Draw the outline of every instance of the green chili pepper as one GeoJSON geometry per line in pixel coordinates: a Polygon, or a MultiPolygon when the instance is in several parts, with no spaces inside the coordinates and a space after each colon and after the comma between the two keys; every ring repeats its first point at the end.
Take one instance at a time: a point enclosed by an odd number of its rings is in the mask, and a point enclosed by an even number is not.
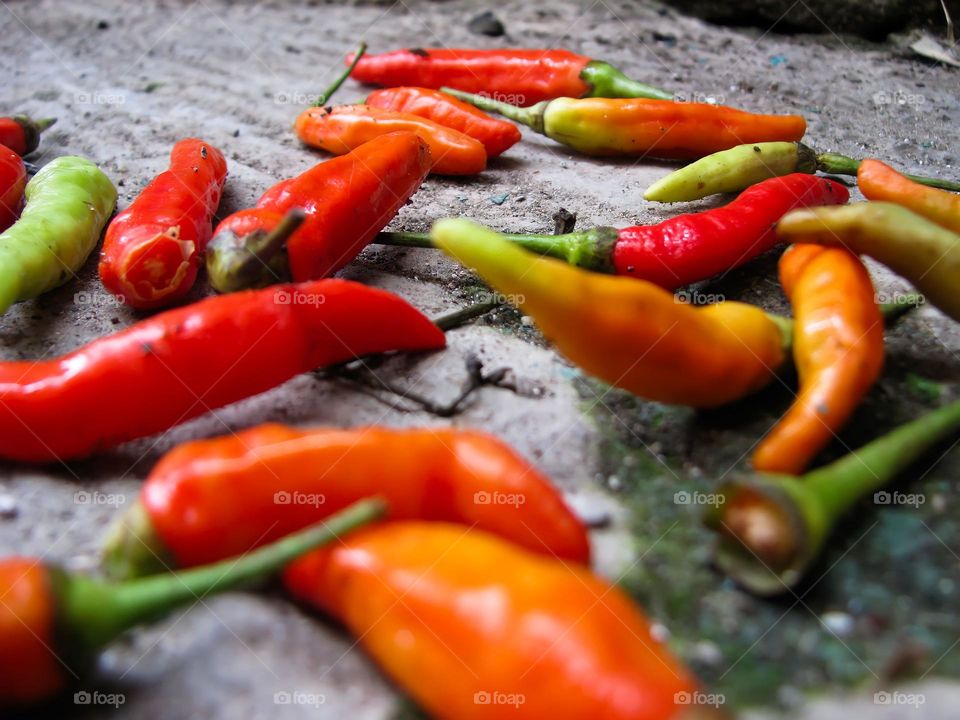
{"type": "Polygon", "coordinates": [[[960,430],[960,404],[960,400],[900,427],[833,463],[798,477],[773,474],[758,474],[726,484],[717,492],[724,502],[710,511],[706,523],[719,533],[717,565],[756,594],[773,595],[785,592],[799,582],[818,555],[838,521],[858,502],[885,485],[932,447],[960,430]]]}
{"type": "MultiPolygon", "coordinates": [[[[830,174],[856,176],[861,161],[834,153],[820,153],[801,142],[767,142],[745,144],[704,157],[666,176],[649,187],[643,196],[648,200],[659,202],[679,202],[696,200],[718,193],[737,192],[768,178],[796,173],[812,174],[819,171],[830,174]]],[[[910,179],[925,185],[960,192],[960,183],[936,178],[908,175],[910,179]]]]}
{"type": "Polygon", "coordinates": [[[13,303],[33,298],[63,284],[73,276],[92,252],[115,205],[117,193],[109,178],[90,161],[79,157],[64,156],[54,160],[38,172],[25,189],[26,205],[18,221],[0,235],[0,312],[4,312],[13,303]]]}
{"type": "Polygon", "coordinates": [[[960,321],[960,236],[898,205],[880,202],[868,202],[844,206],[793,211],[782,218],[777,227],[778,234],[787,241],[816,243],[825,245],[845,247],[858,254],[865,254],[886,265],[915,285],[930,302],[954,319],[960,321]]]}

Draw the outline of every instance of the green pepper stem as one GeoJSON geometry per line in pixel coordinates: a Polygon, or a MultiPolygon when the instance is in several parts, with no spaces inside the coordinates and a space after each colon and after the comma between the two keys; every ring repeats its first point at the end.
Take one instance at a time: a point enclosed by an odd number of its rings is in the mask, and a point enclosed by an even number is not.
{"type": "Polygon", "coordinates": [[[68,650],[80,653],[94,653],[130,628],[157,618],[179,606],[200,601],[209,594],[224,591],[265,577],[280,570],[298,557],[384,515],[387,504],[376,498],[361,501],[307,529],[255,550],[243,556],[172,574],[155,575],[115,584],[104,583],[82,576],[72,576],[60,571],[55,588],[58,600],[58,621],[68,640],[68,650]]]}
{"type": "Polygon", "coordinates": [[[587,63],[579,75],[590,88],[584,97],[613,98],[642,98],[664,100],[674,100],[673,94],[665,90],[633,80],[613,65],[603,61],[594,60],[587,63]]]}
{"type": "Polygon", "coordinates": [[[353,60],[341,73],[312,106],[315,107],[321,107],[327,105],[330,99],[350,75],[367,49],[367,43],[361,42],[355,51],[353,60]]]}
{"type": "Polygon", "coordinates": [[[57,118],[42,118],[40,119],[34,119],[33,123],[37,133],[42,133],[57,122],[57,118]]]}
{"type": "Polygon", "coordinates": [[[461,309],[439,316],[433,319],[434,324],[445,332],[459,327],[470,320],[479,317],[502,304],[500,300],[493,299],[479,302],[461,309]]]}
{"type": "Polygon", "coordinates": [[[539,133],[544,135],[544,113],[550,101],[543,101],[528,107],[521,107],[476,94],[471,94],[443,86],[440,91],[464,101],[488,112],[496,113],[527,126],[539,133]]]}
{"type": "Polygon", "coordinates": [[[229,230],[217,235],[207,247],[205,261],[210,285],[219,292],[231,292],[281,281],[286,274],[286,258],[282,250],[289,237],[299,228],[306,218],[306,214],[299,208],[292,208],[271,232],[255,231],[244,237],[239,237],[229,230]]]}
{"type": "MultiPolygon", "coordinates": [[[[817,168],[824,173],[833,174],[856,176],[861,163],[861,161],[836,153],[821,153],[816,156],[817,168]]],[[[951,191],[960,192],[960,182],[917,175],[905,174],[908,179],[927,186],[951,191]]]]}

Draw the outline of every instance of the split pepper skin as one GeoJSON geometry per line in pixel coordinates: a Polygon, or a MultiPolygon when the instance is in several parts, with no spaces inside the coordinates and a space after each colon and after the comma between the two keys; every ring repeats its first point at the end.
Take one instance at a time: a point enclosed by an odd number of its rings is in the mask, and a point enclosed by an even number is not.
{"type": "Polygon", "coordinates": [[[207,250],[206,265],[210,284],[221,293],[276,283],[289,273],[298,282],[327,277],[349,263],[395,215],[420,186],[432,166],[429,147],[413,132],[396,132],[375,138],[346,155],[320,163],[294,178],[281,181],[265,192],[254,208],[241,210],[225,218],[216,229],[207,250]],[[283,232],[276,232],[291,211],[301,211],[307,216],[301,226],[287,238],[283,232]]]}
{"type": "Polygon", "coordinates": [[[192,287],[207,244],[212,234],[212,220],[218,206],[227,174],[227,163],[219,150],[200,139],[188,138],[175,144],[171,152],[169,169],[157,176],[129,206],[115,217],[108,228],[100,255],[99,272],[104,287],[135,309],[151,309],[171,304],[185,295],[192,287]]]}
{"type": "MultiPolygon", "coordinates": [[[[849,196],[848,189],[832,180],[800,174],[770,179],[746,190],[734,201],[723,207],[698,213],[683,214],[652,225],[641,225],[620,229],[605,227],[559,235],[504,234],[511,242],[532,252],[556,258],[581,268],[644,280],[668,289],[674,289],[709,278],[739,266],[767,251],[780,242],[774,229],[777,221],[791,209],[847,203],[849,196]]],[[[433,247],[428,234],[402,232],[386,232],[379,235],[376,242],[400,246],[433,247]]]]}
{"type": "Polygon", "coordinates": [[[0,117],[0,144],[12,150],[22,157],[35,151],[39,145],[41,134],[56,122],[55,118],[33,119],[23,114],[11,117],[0,117]]]}
{"type": "Polygon", "coordinates": [[[554,259],[539,257],[514,246],[498,234],[464,219],[448,219],[437,222],[431,231],[434,244],[477,273],[496,290],[519,299],[518,306],[531,317],[562,354],[589,373],[613,385],[655,401],[699,407],[716,407],[740,398],[769,383],[784,362],[790,337],[775,320],[756,307],[731,301],[698,308],[681,302],[670,292],[650,283],[586,272],[554,259]]]}
{"type": "Polygon", "coordinates": [[[488,158],[498,157],[522,138],[520,131],[513,123],[490,116],[471,105],[436,90],[418,87],[397,87],[377,90],[369,94],[365,101],[368,106],[419,116],[466,134],[482,143],[488,158]]]}
{"type": "MultiPolygon", "coordinates": [[[[413,86],[436,89],[446,86],[473,93],[489,93],[514,99],[516,104],[532,103],[564,97],[598,97],[647,98],[670,100],[674,97],[670,92],[632,80],[610,64],[560,49],[496,49],[490,50],[434,48],[429,49],[413,48],[362,57],[352,72],[352,77],[360,82],[388,87],[413,86]]],[[[352,55],[345,60],[349,64],[354,61],[352,55]]]]}
{"type": "Polygon", "coordinates": [[[869,273],[856,255],[842,248],[825,248],[815,245],[794,245],[780,259],[780,280],[794,311],[793,355],[799,378],[800,393],[786,414],[756,448],[753,455],[753,467],[758,471],[799,475],[847,422],[862,399],[880,376],[884,359],[884,326],[869,273]]]}
{"type": "Polygon", "coordinates": [[[396,350],[432,350],[444,347],[444,333],[420,312],[392,293],[341,280],[325,280],[220,296],[161,313],[64,356],[50,360],[0,362],[0,459],[42,462],[77,458],[167,429],[206,412],[275,387],[298,374],[372,353],[396,350]]]}
{"type": "Polygon", "coordinates": [[[6,146],[0,145],[0,232],[4,231],[14,223],[18,217],[23,206],[25,189],[27,182],[26,170],[20,155],[6,146]]]}
{"type": "Polygon", "coordinates": [[[897,204],[955,233],[960,234],[960,195],[924,186],[878,160],[868,159],[861,163],[857,176],[859,189],[867,199],[897,204]]]}
{"type": "Polygon", "coordinates": [[[25,194],[26,204],[18,221],[0,235],[0,312],[5,312],[13,303],[34,298],[67,282],[91,254],[116,203],[117,193],[109,178],[90,161],[79,157],[61,156],[43,167],[26,185],[25,194]]]}
{"type": "Polygon", "coordinates": [[[523,720],[603,718],[610,720],[674,720],[723,717],[713,706],[682,704],[700,689],[695,677],[652,635],[648,619],[623,591],[594,576],[588,569],[534,553],[482,531],[444,523],[392,522],[352,534],[334,548],[315,551],[294,562],[284,574],[284,583],[296,599],[314,606],[342,623],[384,671],[432,717],[454,720],[476,720],[499,717],[523,720]]]}
{"type": "Polygon", "coordinates": [[[441,428],[397,430],[379,427],[348,429],[298,429],[270,423],[225,437],[185,443],[164,456],[152,471],[141,492],[140,501],[120,520],[105,549],[105,564],[113,577],[129,577],[164,570],[158,556],[169,566],[187,567],[223,559],[305,527],[364,497],[380,496],[388,503],[390,520],[415,519],[460,523],[492,532],[531,550],[586,565],[591,554],[586,530],[545,476],[499,440],[482,432],[441,428]]]}
{"type": "Polygon", "coordinates": [[[443,88],[444,92],[484,110],[501,114],[585,155],[603,157],[647,157],[669,159],[694,159],[747,142],[798,141],[806,131],[806,121],[799,115],[759,115],[732,108],[704,103],[685,103],[660,100],[589,98],[584,99],[560,98],[522,108],[482,96],[465,93],[449,88],[443,88]]]}
{"type": "Polygon", "coordinates": [[[955,320],[960,321],[960,294],[957,289],[960,278],[960,236],[899,205],[879,202],[867,202],[842,207],[799,210],[789,213],[778,223],[777,232],[785,242],[815,243],[832,247],[842,247],[861,255],[867,255],[885,265],[912,283],[927,300],[955,320]]]}
{"type": "Polygon", "coordinates": [[[276,573],[299,556],[383,515],[384,503],[373,500],[359,503],[310,529],[221,563],[179,573],[175,576],[167,574],[116,584],[107,584],[45,564],[42,559],[17,557],[0,560],[0,688],[0,707],[43,702],[63,691],[93,665],[100,650],[132,627],[158,619],[176,608],[193,603],[211,593],[225,591],[276,573]]]}

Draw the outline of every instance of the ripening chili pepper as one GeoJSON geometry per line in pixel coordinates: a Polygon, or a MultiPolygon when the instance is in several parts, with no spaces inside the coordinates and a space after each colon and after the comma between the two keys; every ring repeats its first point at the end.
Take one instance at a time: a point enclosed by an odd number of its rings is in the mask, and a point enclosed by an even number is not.
{"type": "Polygon", "coordinates": [[[755,449],[752,460],[757,471],[799,474],[847,422],[860,401],[880,376],[884,359],[884,339],[883,318],[875,300],[876,296],[869,274],[857,255],[841,248],[825,248],[815,245],[793,245],[780,259],[780,280],[794,311],[793,355],[799,378],[799,393],[788,411],[755,449]]]}
{"type": "Polygon", "coordinates": [[[432,159],[431,172],[443,175],[472,175],[482,172],[486,166],[486,150],[481,142],[458,130],[445,126],[425,117],[366,105],[349,105],[331,108],[313,107],[304,110],[297,119],[295,127],[298,138],[307,145],[338,155],[347,153],[384,134],[402,131],[415,133],[429,146],[432,159]]]}
{"type": "Polygon", "coordinates": [[[33,298],[67,282],[91,254],[115,205],[117,193],[109,178],[88,159],[62,155],[44,167],[27,183],[25,191],[26,204],[18,221],[0,235],[0,312],[6,311],[13,303],[33,298]]]}
{"type": "Polygon", "coordinates": [[[412,306],[391,293],[342,280],[324,280],[215,297],[154,316],[61,357],[49,360],[0,362],[0,458],[30,461],[64,460],[79,457],[164,430],[210,410],[265,391],[301,373],[372,353],[394,350],[429,350],[443,347],[446,341],[441,330],[412,306]]]}
{"type": "Polygon", "coordinates": [[[225,218],[217,227],[207,249],[206,266],[210,283],[217,291],[226,292],[278,282],[288,271],[297,282],[329,276],[352,260],[396,214],[422,183],[431,166],[430,149],[415,133],[399,132],[377,137],[346,155],[319,163],[295,178],[283,180],[266,191],[253,208],[241,210],[225,218]],[[302,210],[307,216],[302,226],[287,239],[277,230],[286,215],[293,210],[302,210]],[[285,240],[285,252],[280,251],[285,240]]]}
{"type": "Polygon", "coordinates": [[[584,99],[560,98],[525,107],[520,107],[486,97],[443,88],[444,92],[489,112],[495,112],[525,125],[557,142],[590,156],[646,156],[669,159],[694,159],[747,142],[799,140],[804,134],[807,124],[799,115],[761,115],[727,107],[703,103],[685,103],[662,100],[589,98],[584,99]]]}
{"type": "MultiPolygon", "coordinates": [[[[414,86],[436,89],[446,86],[473,93],[487,93],[510,98],[518,104],[532,103],[564,97],[604,97],[672,99],[673,93],[632,80],[610,64],[560,49],[429,49],[413,48],[362,57],[351,76],[361,82],[391,87],[414,86]]],[[[353,62],[353,56],[347,58],[347,63],[353,62]]]]}
{"type": "Polygon", "coordinates": [[[4,231],[15,222],[19,215],[23,205],[25,188],[27,183],[26,169],[20,155],[5,146],[0,145],[0,232],[4,231]]]}
{"type": "Polygon", "coordinates": [[[22,156],[32,153],[39,145],[41,133],[57,122],[55,118],[33,119],[23,114],[11,117],[0,117],[0,144],[5,146],[22,156]]]}
{"type": "Polygon", "coordinates": [[[478,272],[494,289],[517,299],[518,306],[532,317],[542,332],[568,359],[602,380],[654,401],[705,407],[718,406],[744,396],[770,382],[785,359],[791,336],[783,331],[780,324],[756,307],[731,301],[699,308],[680,302],[671,292],[646,282],[586,272],[554,259],[539,257],[516,247],[494,232],[463,219],[445,219],[434,224],[432,235],[435,244],[460,262],[478,272]]]}
{"type": "MultiPolygon", "coordinates": [[[[960,233],[960,195],[924,186],[878,160],[866,159],[861,164],[857,176],[859,189],[868,200],[890,202],[902,206],[955,233],[960,233]]],[[[960,184],[955,189],[960,190],[960,184]]]]}
{"type": "Polygon", "coordinates": [[[846,207],[799,210],[789,213],[778,223],[777,232],[783,240],[847,248],[855,253],[869,256],[887,266],[914,284],[929,301],[955,320],[960,320],[960,294],[956,291],[960,280],[960,236],[900,206],[888,203],[869,202],[854,204],[846,207]]]}
{"type": "Polygon", "coordinates": [[[652,633],[648,619],[622,590],[593,575],[588,569],[534,553],[480,530],[445,523],[391,522],[354,533],[328,552],[324,548],[296,560],[284,573],[284,582],[295,598],[315,606],[342,623],[393,680],[433,717],[466,720],[503,716],[525,720],[603,718],[610,720],[666,720],[684,717],[722,717],[715,707],[682,703],[700,688],[695,678],[652,633]]]}
{"type": "Polygon", "coordinates": [[[203,253],[212,233],[211,221],[219,204],[227,173],[226,161],[218,149],[200,139],[188,138],[176,143],[171,152],[169,168],[151,181],[139,196],[110,223],[102,247],[99,266],[100,279],[109,291],[137,309],[149,309],[168,305],[185,295],[193,285],[203,253]]]}
{"type": "Polygon", "coordinates": [[[42,559],[17,557],[0,560],[0,679],[0,707],[36,703],[56,695],[83,675],[103,648],[132,627],[154,621],[180,606],[188,605],[211,593],[225,591],[276,573],[294,559],[384,514],[384,503],[368,499],[319,524],[270,545],[219,563],[178,573],[109,584],[46,564],[42,559]]]}
{"type": "Polygon", "coordinates": [[[173,449],[159,461],[143,486],[139,501],[116,525],[105,550],[105,565],[116,578],[162,571],[161,557],[168,566],[191,566],[222,559],[296,531],[364,497],[379,496],[389,503],[389,518],[457,522],[498,534],[530,549],[576,562],[589,563],[589,542],[585,528],[544,475],[497,438],[478,431],[438,428],[396,430],[382,427],[297,429],[272,423],[220,438],[190,442],[173,449]]]}
{"type": "Polygon", "coordinates": [[[497,157],[521,139],[521,133],[513,123],[490,116],[473,106],[436,90],[418,87],[398,87],[377,90],[369,94],[364,103],[369,106],[420,116],[463,133],[482,143],[489,158],[497,157]]]}
{"type": "MultiPolygon", "coordinates": [[[[748,189],[735,200],[722,208],[677,216],[653,225],[640,225],[621,229],[602,227],[560,235],[509,234],[503,235],[513,243],[530,251],[560,259],[572,265],[599,272],[611,273],[644,280],[672,289],[705,279],[743,264],[773,247],[779,241],[774,230],[776,221],[793,208],[847,203],[849,196],[847,189],[832,180],[799,174],[780,178],[773,178],[748,189]]],[[[378,235],[376,243],[420,247],[432,247],[429,235],[424,233],[386,232],[378,235]]]]}
{"type": "MultiPolygon", "coordinates": [[[[955,402],[896,429],[832,463],[797,477],[786,475],[760,473],[725,485],[717,491],[726,500],[707,515],[707,524],[718,532],[717,565],[753,592],[764,595],[780,594],[795,586],[804,576],[838,523],[854,506],[887,484],[933,447],[960,431],[960,402],[955,402]]],[[[302,562],[308,562],[313,555],[306,555],[302,562]]]]}
{"type": "MultiPolygon", "coordinates": [[[[833,153],[820,153],[801,142],[755,142],[734,147],[711,154],[669,174],[652,185],[645,192],[644,197],[648,200],[667,203],[697,200],[714,194],[740,191],[764,180],[794,173],[815,173],[819,171],[835,175],[857,175],[860,161],[833,153]]],[[[960,184],[941,179],[918,176],[906,176],[915,181],[929,186],[960,190],[960,184]]]]}

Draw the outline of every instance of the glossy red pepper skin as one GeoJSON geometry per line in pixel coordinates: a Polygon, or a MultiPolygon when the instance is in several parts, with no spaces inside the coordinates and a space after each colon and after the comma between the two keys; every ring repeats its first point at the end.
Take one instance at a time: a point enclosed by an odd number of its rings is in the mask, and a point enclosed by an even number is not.
{"type": "Polygon", "coordinates": [[[25,167],[20,155],[4,145],[0,144],[0,232],[8,228],[16,221],[23,207],[24,195],[27,179],[25,167]]]}
{"type": "Polygon", "coordinates": [[[428,146],[412,132],[397,132],[375,138],[347,154],[320,163],[294,178],[281,181],[265,192],[254,208],[240,211],[224,219],[215,230],[214,237],[228,231],[241,238],[257,231],[271,232],[289,211],[299,207],[306,213],[306,221],[286,242],[290,270],[294,280],[300,282],[329,276],[350,262],[396,214],[419,187],[431,169],[432,163],[428,146]]]}
{"type": "Polygon", "coordinates": [[[384,109],[416,115],[461,132],[481,142],[484,146],[488,157],[497,157],[518,142],[523,137],[515,124],[491,116],[469,104],[433,89],[407,86],[376,90],[368,95],[366,104],[384,109]]]}
{"type": "MultiPolygon", "coordinates": [[[[580,75],[591,59],[565,50],[514,49],[506,50],[483,50],[432,48],[428,49],[405,49],[362,57],[351,75],[357,81],[390,87],[403,86],[418,86],[435,89],[447,86],[468,92],[502,94],[510,104],[525,105],[560,97],[582,97],[590,88],[580,75]]],[[[348,65],[353,59],[352,55],[345,60],[348,65]]]]}
{"type": "Polygon", "coordinates": [[[427,318],[396,295],[347,281],[332,280],[294,285],[286,285],[210,298],[192,305],[162,313],[59,358],[43,361],[0,362],[0,458],[28,461],[52,461],[81,457],[132,439],[156,433],[211,410],[270,389],[300,373],[367,354],[392,350],[426,350],[444,347],[444,334],[427,318]]]}
{"type": "Polygon", "coordinates": [[[736,267],[772,248],[778,241],[775,230],[776,222],[791,209],[844,204],[849,200],[849,192],[844,186],[829,179],[801,173],[768,179],[743,191],[734,201],[723,207],[703,212],[680,215],[653,225],[631,227],[620,230],[612,254],[616,274],[643,279],[669,289],[673,289],[708,278],[736,267]]]}
{"type": "Polygon", "coordinates": [[[188,138],[175,143],[171,153],[169,169],[157,176],[129,206],[115,217],[108,228],[100,255],[99,272],[103,284],[109,291],[137,309],[151,309],[168,305],[185,295],[192,288],[206,246],[212,234],[212,220],[218,206],[227,174],[227,162],[218,149],[200,139],[188,138]]]}
{"type": "Polygon", "coordinates": [[[56,119],[42,119],[36,120],[24,115],[20,115],[13,117],[0,117],[0,145],[4,145],[19,155],[24,156],[34,151],[39,145],[41,133],[54,123],[56,119]]]}

